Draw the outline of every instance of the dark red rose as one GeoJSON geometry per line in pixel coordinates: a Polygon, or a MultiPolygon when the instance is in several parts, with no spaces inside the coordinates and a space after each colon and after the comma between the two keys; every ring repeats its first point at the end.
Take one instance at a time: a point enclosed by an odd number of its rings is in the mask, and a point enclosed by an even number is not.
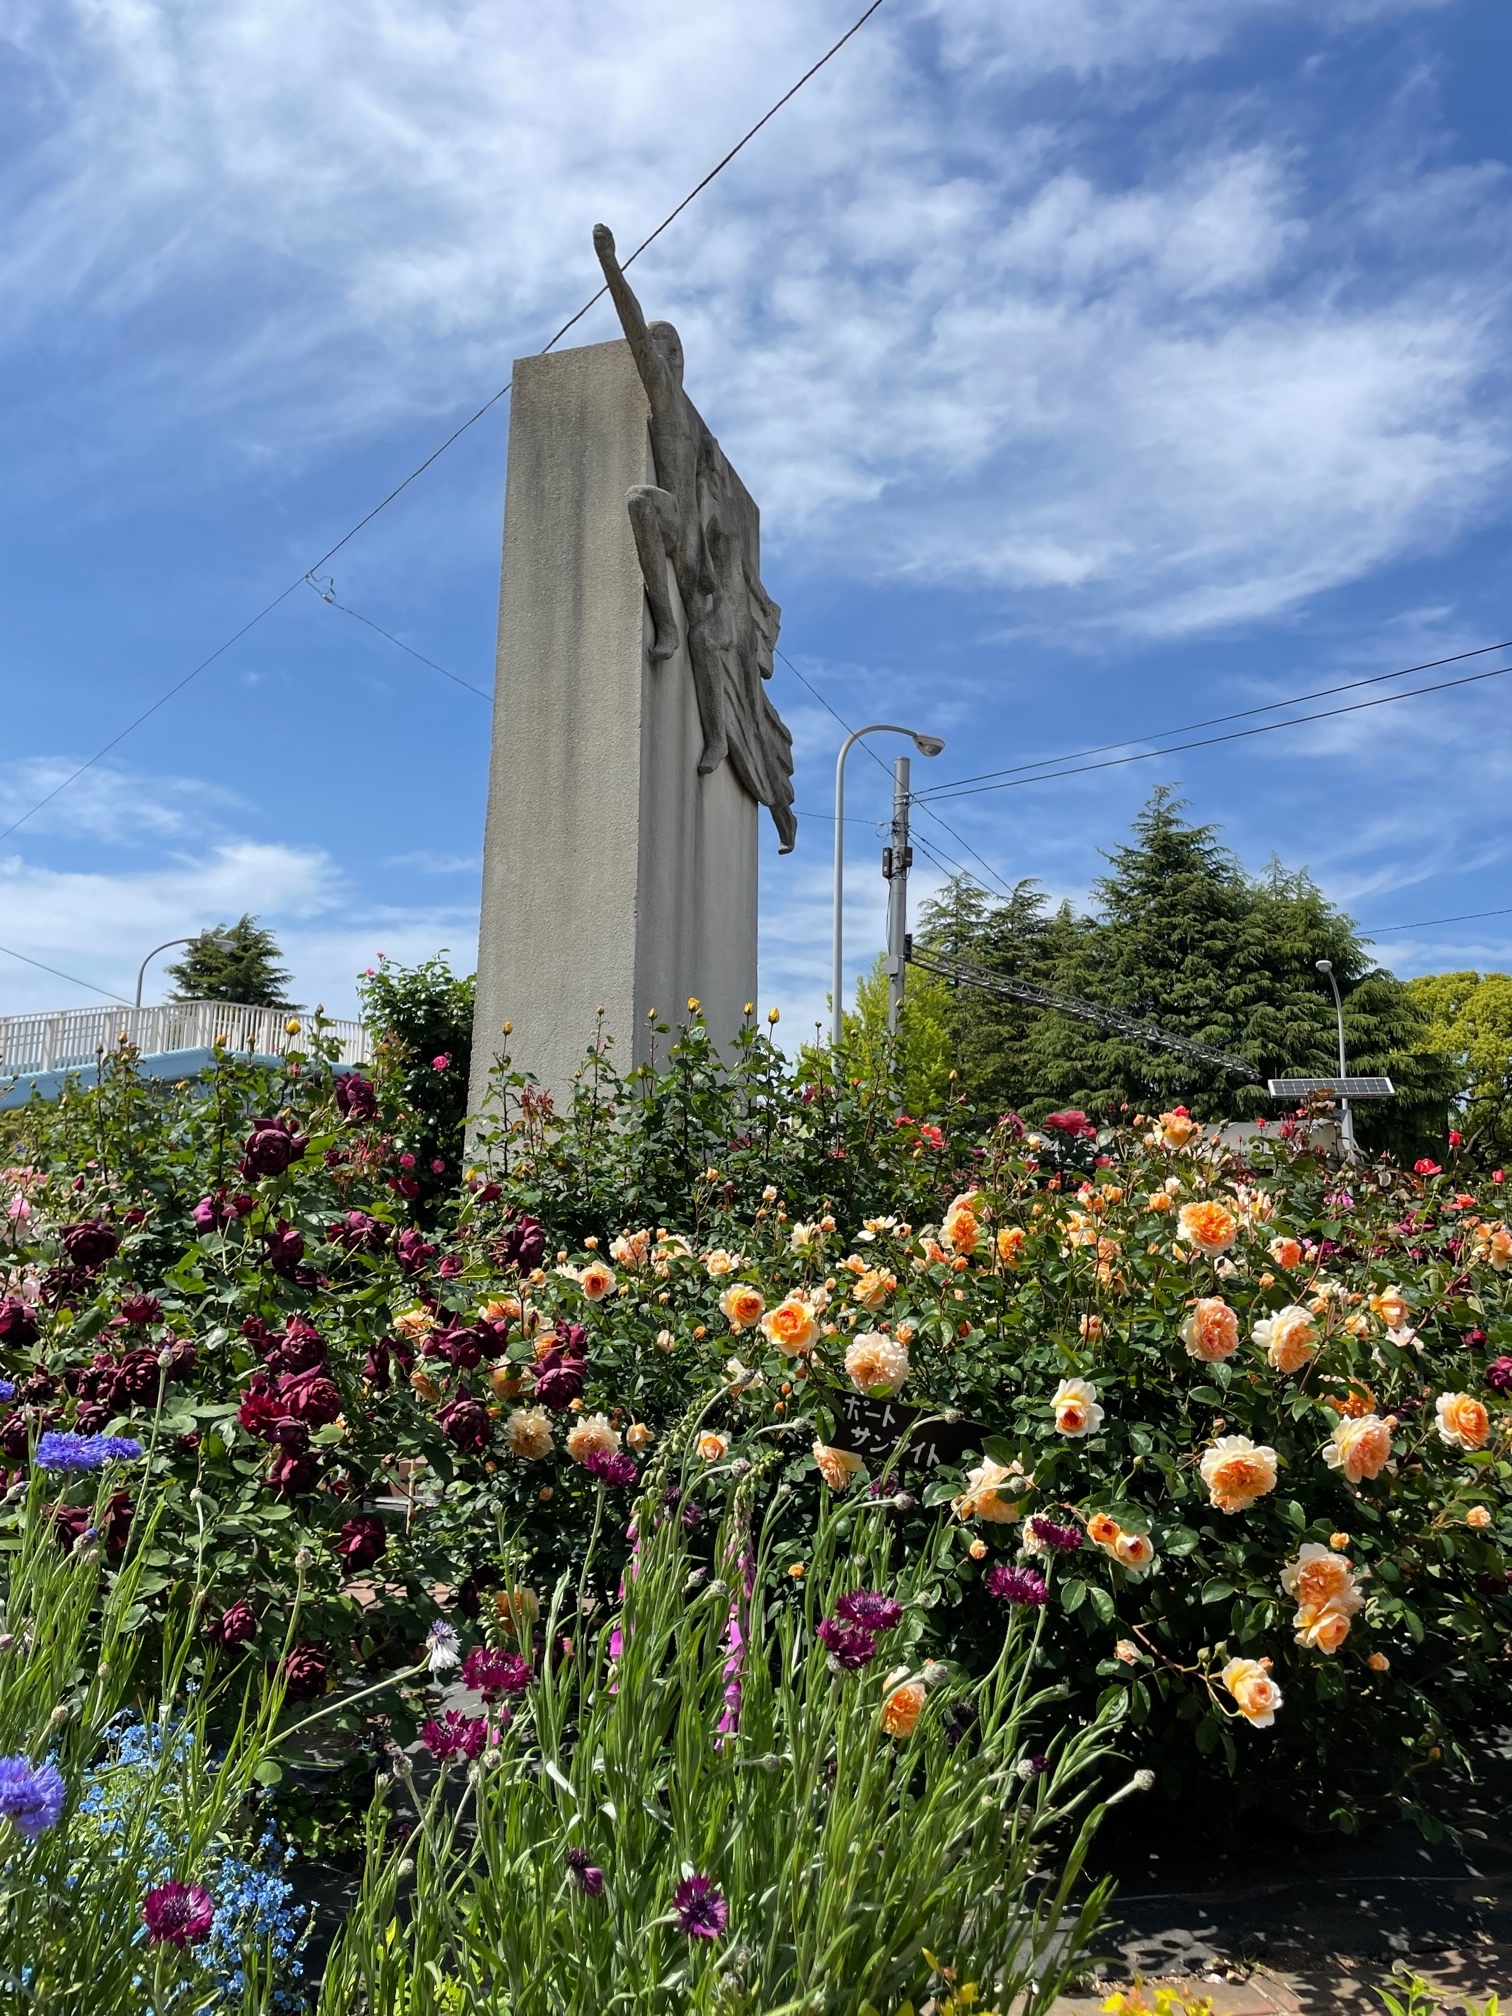
{"type": "Polygon", "coordinates": [[[381,1518],[373,1515],[360,1515],[344,1521],[335,1551],[353,1572],[370,1567],[386,1552],[388,1541],[387,1531],[381,1518]]]}
{"type": "Polygon", "coordinates": [[[0,1298],[0,1343],[18,1349],[27,1347],[37,1342],[40,1332],[34,1312],[26,1302],[16,1297],[0,1298]]]}
{"type": "Polygon", "coordinates": [[[419,1196],[421,1187],[419,1181],[414,1177],[406,1175],[397,1179],[395,1186],[407,1199],[413,1200],[419,1196]]]}
{"type": "Polygon", "coordinates": [[[254,1179],[282,1176],[293,1162],[304,1157],[308,1143],[296,1134],[291,1123],[278,1118],[259,1118],[253,1124],[253,1130],[245,1143],[241,1169],[243,1174],[254,1179]]]}
{"type": "Polygon", "coordinates": [[[382,1250],[388,1239],[390,1227],[360,1210],[352,1210],[342,1219],[337,1221],[327,1229],[325,1236],[328,1243],[339,1246],[350,1252],[364,1252],[375,1253],[382,1250]]]}
{"type": "Polygon", "coordinates": [[[70,1546],[89,1533],[92,1527],[111,1554],[123,1552],[129,1536],[129,1529],[134,1508],[129,1494],[125,1490],[114,1493],[106,1507],[101,1523],[95,1528],[93,1507],[58,1505],[52,1510],[60,1541],[66,1546],[70,1546]]]}
{"type": "Polygon", "coordinates": [[[264,1319],[257,1317],[249,1317],[244,1319],[240,1327],[241,1336],[257,1349],[262,1349],[267,1346],[273,1333],[264,1319]]]}
{"type": "Polygon", "coordinates": [[[198,1348],[191,1339],[178,1339],[165,1346],[169,1361],[165,1369],[165,1376],[168,1381],[189,1376],[197,1362],[198,1348]]]}
{"type": "Polygon", "coordinates": [[[147,1404],[157,1400],[162,1374],[156,1353],[148,1348],[128,1353],[115,1364],[109,1376],[110,1396],[117,1408],[125,1404],[147,1404]]]}
{"type": "Polygon", "coordinates": [[[485,1407],[464,1390],[439,1410],[436,1419],[444,1434],[463,1453],[479,1453],[489,1445],[493,1435],[493,1422],[485,1407]]]}
{"type": "Polygon", "coordinates": [[[249,1389],[242,1399],[238,1412],[238,1423],[250,1433],[263,1439],[272,1440],[279,1421],[283,1418],[284,1410],[276,1397],[264,1390],[249,1389]]]}
{"type": "Polygon", "coordinates": [[[88,1435],[103,1432],[114,1412],[110,1405],[96,1401],[82,1401],[76,1408],[73,1426],[77,1433],[88,1435]]]}
{"type": "Polygon", "coordinates": [[[571,1407],[573,1401],[581,1397],[584,1386],[585,1367],[582,1360],[565,1357],[553,1350],[537,1368],[533,1395],[537,1402],[554,1412],[562,1412],[571,1407]]]}
{"type": "Polygon", "coordinates": [[[258,1622],[256,1614],[247,1599],[239,1599],[223,1612],[219,1619],[206,1624],[206,1635],[223,1650],[232,1650],[251,1641],[255,1635],[258,1622]]]}
{"type": "Polygon", "coordinates": [[[482,1589],[477,1575],[469,1574],[458,1587],[456,1602],[457,1609],[464,1616],[470,1619],[476,1619],[482,1612],[482,1589]]]}
{"type": "Polygon", "coordinates": [[[274,1272],[287,1279],[293,1279],[298,1272],[305,1251],[303,1235],[286,1221],[280,1221],[276,1229],[264,1234],[264,1243],[269,1266],[274,1272]]]}
{"type": "Polygon", "coordinates": [[[454,1324],[443,1331],[431,1333],[426,1342],[426,1355],[439,1355],[459,1369],[474,1369],[481,1361],[486,1340],[476,1325],[467,1326],[454,1324]]]}
{"type": "Polygon", "coordinates": [[[327,1687],[328,1657],[324,1650],[310,1643],[299,1643],[290,1648],[281,1665],[287,1699],[298,1701],[313,1700],[323,1695],[327,1687]]]}
{"type": "Polygon", "coordinates": [[[26,1458],[30,1447],[31,1424],[24,1412],[16,1411],[6,1414],[0,1421],[0,1451],[9,1461],[18,1462],[26,1458]]]}
{"type": "Polygon", "coordinates": [[[104,1220],[95,1219],[64,1228],[60,1239],[70,1261],[77,1267],[90,1268],[101,1265],[117,1253],[120,1245],[119,1234],[104,1220]]]}
{"type": "Polygon", "coordinates": [[[488,1182],[477,1192],[476,1201],[480,1207],[497,1201],[502,1194],[501,1186],[494,1182],[488,1182]]]}
{"type": "Polygon", "coordinates": [[[497,1264],[504,1269],[515,1268],[528,1273],[541,1263],[545,1250],[545,1231],[540,1222],[526,1214],[507,1223],[494,1242],[493,1253],[497,1264]]]}
{"type": "Polygon", "coordinates": [[[1487,1384],[1497,1393],[1504,1393],[1512,1388],[1512,1358],[1501,1356],[1487,1365],[1485,1375],[1487,1384]]]}
{"type": "Polygon", "coordinates": [[[412,1228],[407,1228],[398,1235],[397,1254],[401,1268],[408,1274],[416,1274],[423,1270],[436,1254],[435,1246],[425,1241],[419,1231],[412,1228]]]}
{"type": "Polygon", "coordinates": [[[155,1296],[148,1294],[135,1294],[122,1300],[118,1309],[119,1318],[129,1327],[150,1328],[162,1319],[162,1305],[155,1296]]]}
{"type": "Polygon", "coordinates": [[[318,1330],[305,1318],[295,1315],[290,1317],[284,1330],[268,1339],[265,1358],[270,1370],[281,1374],[303,1372],[326,1362],[327,1347],[318,1330]]]}
{"type": "Polygon", "coordinates": [[[23,1401],[39,1404],[52,1400],[66,1389],[58,1378],[39,1367],[20,1383],[19,1396],[23,1401]]]}
{"type": "Polygon", "coordinates": [[[302,1373],[286,1375],[280,1380],[278,1397],[282,1412],[311,1428],[329,1425],[339,1417],[342,1407],[340,1391],[329,1377],[316,1368],[302,1373]]]}
{"type": "Polygon", "coordinates": [[[585,1360],[587,1351],[587,1333],[582,1325],[564,1320],[558,1320],[555,1325],[555,1334],[559,1341],[561,1350],[570,1358],[585,1360]]]}
{"type": "Polygon", "coordinates": [[[306,1450],[302,1453],[281,1453],[275,1460],[269,1472],[268,1483],[282,1496],[288,1498],[303,1495],[313,1490],[320,1477],[320,1461],[315,1454],[306,1450]]]}
{"type": "Polygon", "coordinates": [[[145,1222],[147,1214],[144,1210],[135,1207],[124,1212],[123,1217],[125,1223],[129,1226],[135,1228],[145,1222]]]}
{"type": "Polygon", "coordinates": [[[446,1254],[440,1262],[438,1269],[439,1276],[444,1279],[454,1279],[464,1271],[465,1261],[457,1254],[446,1254]]]}
{"type": "Polygon", "coordinates": [[[378,1110],[376,1090],[372,1082],[357,1072],[351,1072],[337,1077],[333,1087],[335,1102],[342,1117],[355,1121],[369,1120],[376,1117],[378,1110]]]}

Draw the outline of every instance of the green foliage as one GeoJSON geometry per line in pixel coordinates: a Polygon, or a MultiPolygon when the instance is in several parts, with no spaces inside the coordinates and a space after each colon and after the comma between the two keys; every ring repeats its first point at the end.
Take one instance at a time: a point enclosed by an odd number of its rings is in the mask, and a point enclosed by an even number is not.
{"type": "Polygon", "coordinates": [[[1454,1072],[1424,1038],[1424,1018],[1404,984],[1370,963],[1352,922],[1327,902],[1305,871],[1291,873],[1275,863],[1259,878],[1248,878],[1208,825],[1190,826],[1162,787],[1135,821],[1134,840],[1109,856],[1111,872],[1096,885],[1097,916],[1076,916],[1067,905],[1052,915],[1034,885],[1022,882],[1004,905],[958,881],[924,912],[920,939],[997,971],[1099,1002],[1250,1062],[1255,1076],[1247,1085],[1220,1069],[1069,1018],[964,987],[949,998],[961,1082],[978,1105],[1038,1114],[1069,1105],[1107,1116],[1181,1102],[1205,1120],[1273,1113],[1263,1082],[1270,1075],[1332,1075],[1338,1068],[1333,997],[1314,962],[1330,957],[1343,995],[1350,1070],[1392,1075],[1400,1096],[1390,1107],[1361,1110],[1356,1123],[1364,1145],[1417,1153],[1441,1143],[1454,1072]]]}
{"type": "MultiPolygon", "coordinates": [[[[891,1081],[904,1108],[911,1114],[927,1115],[939,1110],[951,1098],[953,1063],[949,988],[937,977],[917,968],[910,968],[896,1038],[888,1036],[889,981],[882,954],[858,983],[855,1009],[842,1014],[843,1075],[869,1083],[891,1081]]],[[[824,1068],[818,1052],[805,1052],[816,1071],[824,1068]]]]}
{"type": "Polygon", "coordinates": [[[1451,1058],[1456,1077],[1455,1125],[1465,1136],[1462,1152],[1465,1160],[1501,1161],[1512,1151],[1512,974],[1465,972],[1420,976],[1407,982],[1408,993],[1425,1018],[1423,1046],[1451,1058]]]}
{"type": "Polygon", "coordinates": [[[831,1506],[816,1531],[799,1602],[791,1600],[777,1545],[791,1491],[761,1488],[783,1465],[771,1441],[745,1470],[711,1553],[693,1547],[681,1511],[708,1487],[693,1420],[675,1430],[634,1511],[639,1538],[635,1567],[608,1611],[593,1597],[592,1557],[559,1585],[543,1624],[533,1681],[459,1789],[443,1775],[407,1848],[387,1840],[381,1792],[362,1894],[326,1970],[319,2016],[430,2016],[438,1984],[478,2016],[585,2016],[612,2001],[627,2011],[743,2012],[892,2010],[951,1979],[981,1984],[993,2007],[1041,2016],[1065,1984],[1099,1919],[1105,1892],[1071,1902],[1099,1809],[1074,1825],[1117,1712],[1115,1703],[1089,1729],[1075,1729],[1032,1676],[1032,1628],[1011,1612],[984,1679],[921,1658],[933,1563],[921,1554],[900,1574],[892,1555],[888,1503],[831,1506]],[[860,1671],[832,1666],[815,1627],[857,1585],[891,1592],[901,1609],[860,1671]],[[714,1885],[724,1923],[715,1937],[692,1936],[677,1922],[677,1887],[695,1875],[714,1885]],[[596,1873],[588,1890],[570,1874],[569,1853],[596,1873]]]}
{"type": "Polygon", "coordinates": [[[258,925],[256,917],[245,914],[233,926],[216,925],[190,942],[179,961],[166,968],[175,983],[174,999],[216,1001],[274,1008],[293,1008],[285,990],[291,975],[279,963],[282,955],[272,931],[258,925]]]}
{"type": "Polygon", "coordinates": [[[380,956],[378,967],[361,975],[358,984],[363,1019],[376,1041],[375,1082],[398,1129],[398,1149],[415,1157],[409,1180],[418,1187],[412,1194],[433,1201],[454,1192],[463,1150],[473,1032],[474,978],[453,974],[443,954],[409,968],[380,956]]]}

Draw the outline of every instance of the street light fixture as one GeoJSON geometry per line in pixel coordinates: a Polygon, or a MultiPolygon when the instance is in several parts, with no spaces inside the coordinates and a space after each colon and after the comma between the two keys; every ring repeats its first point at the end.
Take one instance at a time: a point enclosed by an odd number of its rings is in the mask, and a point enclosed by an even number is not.
{"type": "MultiPolygon", "coordinates": [[[[206,933],[197,933],[190,936],[167,941],[153,948],[141,962],[137,979],[134,1006],[141,1008],[146,969],[152,959],[163,950],[194,943],[205,937],[206,933]]],[[[209,941],[223,947],[231,946],[235,941],[225,934],[217,934],[209,941]]]]}
{"type": "MultiPolygon", "coordinates": [[[[1338,1040],[1339,1071],[1341,1079],[1348,1077],[1341,994],[1330,958],[1320,958],[1315,963],[1316,969],[1328,978],[1335,999],[1338,1040]]],[[[1348,1098],[1340,1094],[1340,1105],[1342,1137],[1346,1154],[1351,1160],[1355,1158],[1356,1148],[1352,1112],[1348,1098]]]]}
{"type": "Polygon", "coordinates": [[[851,732],[841,746],[836,762],[832,948],[832,1046],[838,1050],[842,1033],[844,778],[845,761],[852,748],[862,737],[878,732],[897,733],[909,738],[922,756],[934,758],[946,747],[941,738],[894,724],[876,723],[851,732]]]}

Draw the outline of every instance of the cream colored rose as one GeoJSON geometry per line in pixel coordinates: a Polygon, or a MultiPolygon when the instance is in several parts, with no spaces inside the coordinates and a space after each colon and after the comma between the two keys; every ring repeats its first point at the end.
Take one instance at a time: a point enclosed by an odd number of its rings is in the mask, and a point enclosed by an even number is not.
{"type": "Polygon", "coordinates": [[[910,1364],[907,1348],[883,1331],[859,1335],[846,1351],[844,1361],[845,1371],[859,1392],[878,1396],[897,1394],[908,1376],[910,1364]]]}
{"type": "Polygon", "coordinates": [[[1022,1495],[1031,1482],[1017,1464],[1007,1466],[985,1457],[982,1464],[967,1472],[965,1492],[952,1503],[957,1517],[963,1520],[978,1518],[988,1523],[1010,1523],[1018,1518],[1021,1508],[1019,1497],[1005,1495],[1015,1490],[1022,1495]]]}
{"type": "Polygon", "coordinates": [[[574,1461],[581,1463],[594,1453],[612,1454],[620,1448],[621,1437],[603,1413],[581,1417],[566,1436],[566,1450],[574,1461]]]}
{"type": "Polygon", "coordinates": [[[1239,1344],[1238,1314],[1220,1296],[1198,1299],[1179,1331],[1189,1355],[1206,1362],[1218,1362],[1231,1356],[1239,1344]]]}
{"type": "Polygon", "coordinates": [[[741,1263],[739,1255],[734,1255],[723,1249],[714,1249],[703,1256],[703,1264],[708,1275],[712,1278],[722,1278],[738,1270],[741,1263]]]}
{"type": "Polygon", "coordinates": [[[792,1251],[800,1254],[807,1251],[822,1240],[822,1232],[819,1223],[800,1223],[794,1225],[790,1234],[790,1246],[792,1251]]]}
{"type": "Polygon", "coordinates": [[[787,1357],[795,1357],[811,1351],[819,1333],[817,1317],[809,1303],[796,1297],[790,1297],[762,1317],[761,1327],[771,1342],[787,1357]]]}
{"type": "Polygon", "coordinates": [[[1239,1229],[1237,1219],[1225,1206],[1215,1200],[1207,1199],[1181,1205],[1178,1215],[1178,1236],[1188,1244],[1210,1257],[1224,1252],[1234,1243],[1239,1229]]]}
{"type": "Polygon", "coordinates": [[[1104,1418],[1104,1409],[1097,1404],[1095,1385],[1080,1379],[1061,1380],[1052,1400],[1057,1432],[1078,1439],[1096,1432],[1104,1418]]]}
{"type": "Polygon", "coordinates": [[[599,1302],[616,1287],[616,1276],[612,1268],[602,1261],[596,1260],[588,1264],[577,1277],[584,1294],[590,1301],[599,1302]]]}
{"type": "Polygon", "coordinates": [[[1309,1363],[1316,1354],[1319,1341],[1316,1324],[1308,1311],[1296,1305],[1288,1305],[1272,1316],[1256,1322],[1252,1330],[1253,1339],[1264,1351],[1273,1368],[1285,1374],[1294,1374],[1309,1363]]]}
{"type": "Polygon", "coordinates": [[[1474,1529],[1482,1530],[1493,1524],[1493,1516],[1487,1507],[1477,1504],[1467,1509],[1465,1516],[1466,1524],[1474,1529]]]}
{"type": "Polygon", "coordinates": [[[1121,1530],[1111,1549],[1116,1559],[1132,1573],[1142,1574],[1153,1565],[1155,1558],[1155,1548],[1148,1535],[1121,1530]]]}
{"type": "Polygon", "coordinates": [[[1377,1477],[1390,1461],[1392,1452],[1390,1423],[1373,1413],[1353,1418],[1343,1417],[1335,1426],[1323,1452],[1325,1462],[1330,1468],[1341,1470],[1348,1481],[1355,1484],[1377,1477]]]}
{"type": "Polygon", "coordinates": [[[1095,1342],[1101,1339],[1104,1327],[1102,1317],[1085,1313],[1079,1320],[1079,1334],[1084,1342],[1095,1342]]]}
{"type": "Polygon", "coordinates": [[[1301,1547],[1297,1556],[1283,1567],[1280,1581],[1283,1591],[1304,1606],[1320,1607],[1340,1597],[1355,1585],[1348,1558],[1316,1543],[1306,1543],[1301,1547]]]}
{"type": "Polygon", "coordinates": [[[549,1454],[554,1444],[550,1418],[544,1407],[516,1408],[506,1418],[504,1425],[505,1441],[512,1454],[524,1461],[537,1461],[549,1454]]]}
{"type": "Polygon", "coordinates": [[[1210,1492],[1210,1504],[1230,1515],[1245,1512],[1258,1498],[1275,1489],[1278,1474],[1276,1450],[1264,1445],[1257,1445],[1245,1436],[1226,1436],[1220,1438],[1205,1451],[1199,1465],[1199,1471],[1210,1492]]]}
{"type": "Polygon", "coordinates": [[[1488,1439],[1490,1426],[1488,1411],[1482,1402],[1467,1394],[1452,1392],[1438,1396],[1435,1405],[1438,1435],[1445,1444],[1468,1451],[1481,1448],[1488,1439]]]}
{"type": "Polygon", "coordinates": [[[764,1298],[756,1288],[745,1284],[734,1284],[719,1297],[719,1305],[734,1331],[738,1333],[758,1325],[765,1311],[764,1298]]]}
{"type": "Polygon", "coordinates": [[[1219,1676],[1245,1718],[1256,1728],[1267,1728],[1273,1725],[1277,1712],[1283,1704],[1282,1692],[1269,1675],[1269,1660],[1230,1659],[1219,1676]]]}
{"type": "Polygon", "coordinates": [[[655,1439],[654,1430],[645,1422],[634,1422],[626,1432],[625,1439],[627,1446],[636,1453],[641,1453],[652,1445],[655,1439]]]}
{"type": "Polygon", "coordinates": [[[857,1476],[864,1474],[865,1466],[859,1455],[816,1441],[812,1444],[812,1454],[824,1482],[830,1490],[838,1492],[847,1489],[857,1476]]]}

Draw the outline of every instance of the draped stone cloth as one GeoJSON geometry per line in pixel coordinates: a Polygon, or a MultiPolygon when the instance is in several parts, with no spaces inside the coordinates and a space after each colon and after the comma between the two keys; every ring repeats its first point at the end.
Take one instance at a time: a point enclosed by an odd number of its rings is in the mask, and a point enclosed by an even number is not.
{"type": "Polygon", "coordinates": [[[675,327],[665,322],[648,323],[617,261],[612,233],[598,224],[593,241],[649,402],[651,448],[657,483],[632,487],[626,500],[654,627],[651,657],[660,662],[673,656],[680,640],[679,606],[704,739],[698,774],[708,775],[727,759],[744,790],[770,810],[784,854],[795,845],[791,736],[767,695],[781,611],[760,583],[759,510],[683,387],[683,350],[675,327]],[[668,586],[668,562],[676,588],[675,600],[668,586]]]}

